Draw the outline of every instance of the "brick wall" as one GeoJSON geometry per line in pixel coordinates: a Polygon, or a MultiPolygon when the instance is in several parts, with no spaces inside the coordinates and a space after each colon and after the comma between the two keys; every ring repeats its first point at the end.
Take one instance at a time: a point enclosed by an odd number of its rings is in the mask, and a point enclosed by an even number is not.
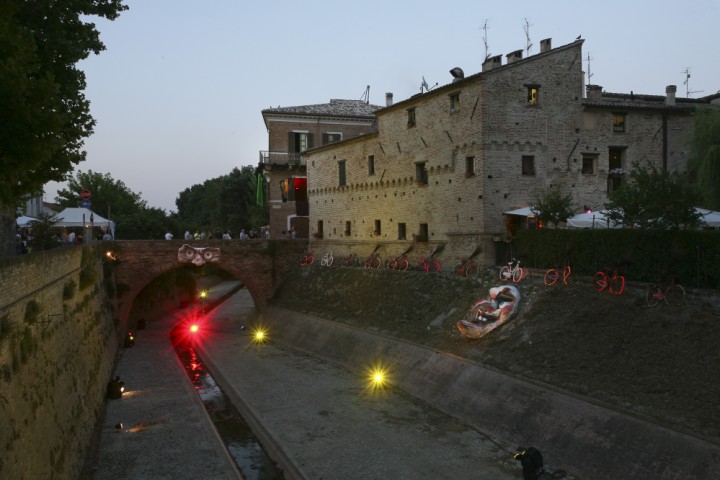
{"type": "Polygon", "coordinates": [[[2,421],[0,436],[3,453],[0,457],[0,478],[79,478],[95,425],[104,405],[105,387],[111,373],[118,344],[114,325],[106,304],[102,278],[102,265],[90,248],[71,247],[5,260],[0,270],[0,347],[0,417],[2,421]]]}

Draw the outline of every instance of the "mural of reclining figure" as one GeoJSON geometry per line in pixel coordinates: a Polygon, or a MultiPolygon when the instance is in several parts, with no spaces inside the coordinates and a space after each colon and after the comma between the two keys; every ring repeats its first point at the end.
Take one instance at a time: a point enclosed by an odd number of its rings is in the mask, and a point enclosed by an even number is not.
{"type": "Polygon", "coordinates": [[[201,266],[207,263],[218,263],[220,260],[220,248],[205,248],[195,247],[185,244],[178,250],[178,263],[191,263],[197,266],[201,266]]]}
{"type": "Polygon", "coordinates": [[[456,325],[462,334],[466,337],[474,339],[480,338],[507,322],[517,310],[520,302],[520,293],[517,287],[513,285],[502,285],[502,286],[490,288],[489,293],[490,297],[479,301],[473,306],[468,317],[459,321],[456,325]]]}

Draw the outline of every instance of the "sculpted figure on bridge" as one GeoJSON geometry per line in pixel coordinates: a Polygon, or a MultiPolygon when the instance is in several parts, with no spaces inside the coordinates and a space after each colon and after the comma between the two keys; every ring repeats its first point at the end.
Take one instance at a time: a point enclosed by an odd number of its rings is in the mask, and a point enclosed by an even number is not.
{"type": "Polygon", "coordinates": [[[197,266],[201,266],[207,263],[218,263],[220,260],[220,248],[205,248],[193,247],[185,243],[178,251],[178,263],[191,263],[197,266]]]}

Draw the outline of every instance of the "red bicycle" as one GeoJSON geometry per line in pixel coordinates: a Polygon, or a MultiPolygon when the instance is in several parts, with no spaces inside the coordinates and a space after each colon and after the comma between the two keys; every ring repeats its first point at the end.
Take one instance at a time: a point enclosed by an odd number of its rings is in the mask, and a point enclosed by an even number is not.
{"type": "Polygon", "coordinates": [[[315,257],[311,254],[313,253],[308,253],[301,259],[300,264],[302,266],[309,266],[313,264],[315,260],[315,257]]]}
{"type": "Polygon", "coordinates": [[[597,272],[593,277],[593,286],[596,291],[601,292],[607,289],[609,293],[619,295],[623,294],[625,283],[625,277],[618,274],[617,268],[612,268],[606,267],[601,271],[597,272]]]}
{"type": "Polygon", "coordinates": [[[429,259],[421,259],[418,263],[416,267],[417,270],[427,273],[428,272],[436,272],[434,273],[440,272],[441,268],[440,262],[433,257],[432,255],[429,259]]]}
{"type": "Polygon", "coordinates": [[[569,278],[571,274],[571,267],[567,265],[563,267],[551,268],[547,270],[544,276],[544,282],[546,286],[551,286],[556,284],[560,278],[562,278],[563,284],[567,285],[569,282],[569,278]]]}
{"type": "Polygon", "coordinates": [[[461,258],[459,263],[453,268],[453,273],[459,276],[471,277],[475,277],[478,275],[479,271],[478,265],[470,258],[461,258]]]}

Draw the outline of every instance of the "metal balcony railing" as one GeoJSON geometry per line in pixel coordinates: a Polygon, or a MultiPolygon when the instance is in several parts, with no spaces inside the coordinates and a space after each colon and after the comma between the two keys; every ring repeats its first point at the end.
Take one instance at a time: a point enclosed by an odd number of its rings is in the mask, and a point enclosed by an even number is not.
{"type": "Polygon", "coordinates": [[[298,165],[305,166],[306,162],[301,153],[297,152],[280,152],[260,151],[259,154],[261,164],[272,165],[298,165]]]}

